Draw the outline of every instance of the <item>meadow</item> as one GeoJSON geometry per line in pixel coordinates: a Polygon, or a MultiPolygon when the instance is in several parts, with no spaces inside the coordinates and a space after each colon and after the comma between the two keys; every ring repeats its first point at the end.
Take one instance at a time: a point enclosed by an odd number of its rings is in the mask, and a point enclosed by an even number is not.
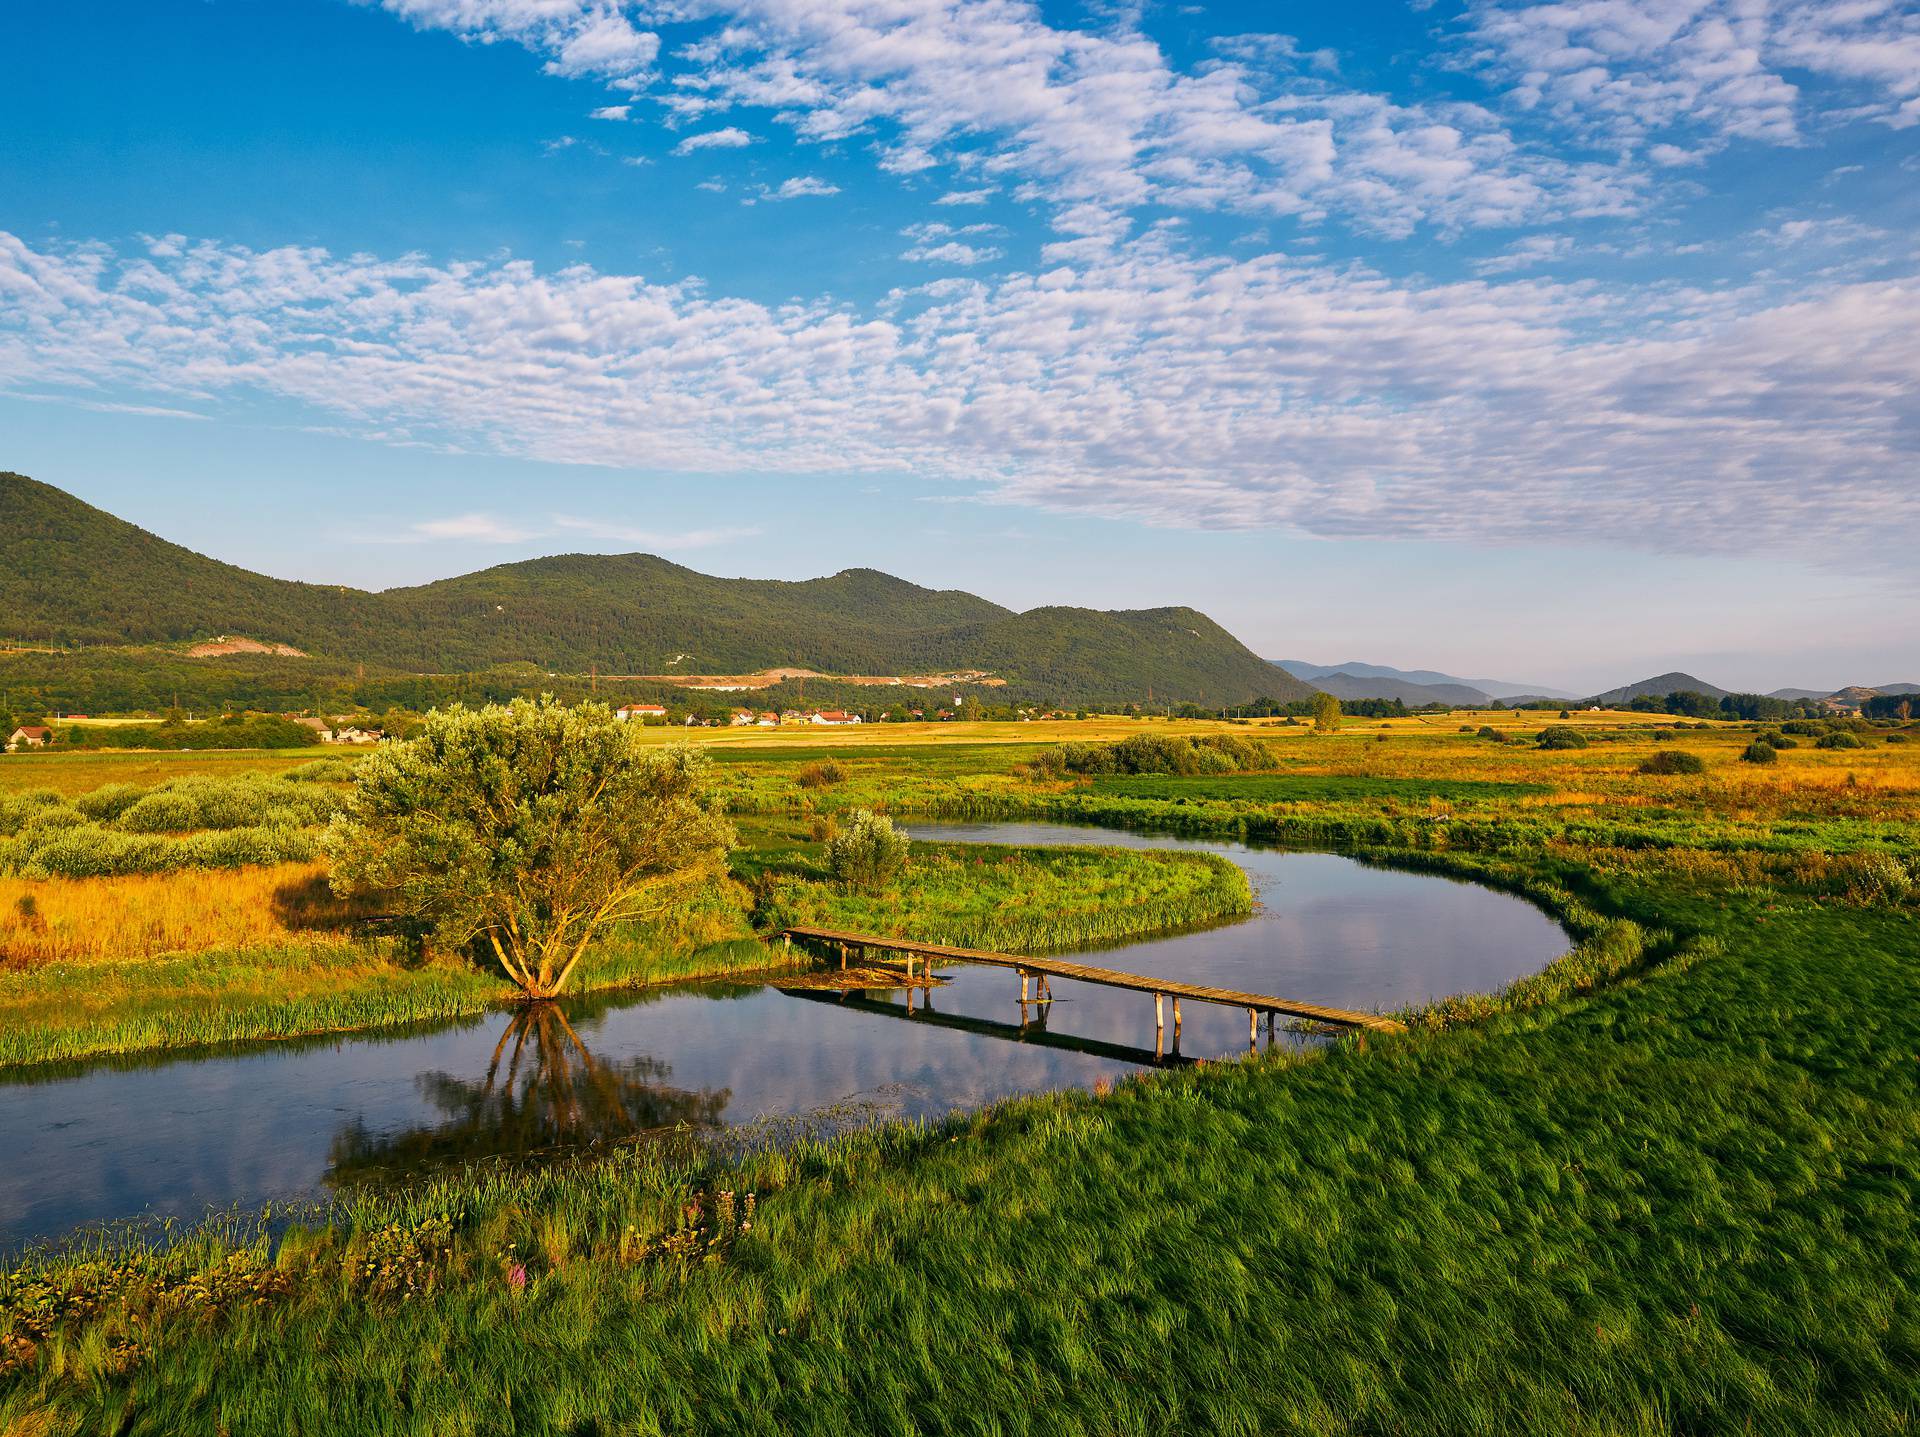
{"type": "MultiPolygon", "coordinates": [[[[367,902],[336,899],[318,854],[320,826],[336,810],[351,761],[326,759],[289,769],[175,774],[145,786],[119,776],[88,790],[49,786],[0,792],[0,1068],[166,1048],[336,1032],[466,1015],[515,1000],[515,990],[495,968],[461,954],[419,954],[367,902]]],[[[1016,948],[1094,943],[1239,917],[1251,907],[1245,877],[1229,862],[1204,856],[1136,851],[924,847],[903,876],[881,893],[852,892],[832,879],[823,850],[831,821],[750,825],[729,875],[681,895],[660,918],[626,924],[597,944],[574,987],[607,990],[772,970],[809,960],[765,945],[763,935],[795,922],[887,933],[930,941],[1016,948]]],[[[88,754],[72,760],[100,777],[88,754]]]]}
{"type": "MultiPolygon", "coordinates": [[[[803,763],[729,752],[722,773],[757,861],[739,867],[745,889],[816,864],[816,835],[854,805],[947,816],[1040,816],[1316,844],[1521,891],[1566,921],[1581,945],[1535,980],[1414,1015],[1408,1036],[1197,1067],[819,1142],[740,1141],[702,1152],[637,1149],[530,1171],[478,1169],[400,1192],[365,1193],[278,1236],[239,1221],[142,1248],[33,1255],[0,1279],[0,1431],[597,1431],[1898,1433],[1920,1423],[1920,1110],[1911,1069],[1920,1040],[1920,730],[1864,732],[1859,750],[1797,745],[1763,766],[1742,761],[1750,727],[1578,714],[1589,747],[1550,751],[1420,719],[1350,724],[1335,736],[1277,729],[1266,774],[1103,782],[1052,778],[1032,759],[1060,735],[1024,735],[867,758],[849,742],[832,782],[802,785],[803,763]],[[1641,774],[1659,750],[1697,753],[1700,774],[1641,774]]],[[[1552,715],[1501,716],[1500,732],[1530,740],[1552,715]]]]}

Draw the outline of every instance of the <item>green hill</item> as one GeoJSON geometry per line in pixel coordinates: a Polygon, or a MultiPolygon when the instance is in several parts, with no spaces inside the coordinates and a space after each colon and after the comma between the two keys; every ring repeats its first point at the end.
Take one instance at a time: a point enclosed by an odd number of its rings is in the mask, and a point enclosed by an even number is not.
{"type": "Polygon", "coordinates": [[[1605,707],[1621,706],[1641,697],[1663,698],[1668,694],[1678,692],[1693,692],[1715,699],[1727,696],[1728,691],[1710,684],[1689,674],[1675,671],[1626,685],[1595,696],[1586,702],[1605,707]]]}
{"type": "Polygon", "coordinates": [[[560,673],[725,674],[788,666],[839,674],[909,674],[974,669],[1008,680],[1009,692],[1076,704],[1159,700],[1213,705],[1306,698],[1309,687],[1263,661],[1205,616],[1186,608],[1114,612],[1058,607],[1018,614],[968,593],[924,588],[867,568],[801,582],[717,578],[647,555],[563,555],[504,565],[428,584],[377,592],[275,579],[201,556],[25,476],[0,473],[0,631],[16,640],[62,648],[172,644],[229,635],[292,645],[323,661],[371,665],[395,673],[471,673],[521,663],[560,673]]]}

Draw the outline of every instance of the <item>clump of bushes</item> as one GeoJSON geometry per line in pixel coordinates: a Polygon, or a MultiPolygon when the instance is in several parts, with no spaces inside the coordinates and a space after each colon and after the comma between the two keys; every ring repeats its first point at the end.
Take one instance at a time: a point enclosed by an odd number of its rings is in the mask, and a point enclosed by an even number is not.
{"type": "Polygon", "coordinates": [[[832,758],[808,763],[800,769],[797,775],[797,782],[801,787],[810,789],[836,786],[846,780],[847,773],[843,765],[832,758]]]}
{"type": "Polygon", "coordinates": [[[1657,751],[1639,765],[1638,773],[1650,775],[1669,775],[1698,774],[1704,772],[1705,764],[1699,755],[1685,751],[1668,749],[1657,751]]]}
{"type": "Polygon", "coordinates": [[[886,887],[907,864],[910,846],[909,838],[895,829],[890,818],[864,809],[856,809],[828,845],[828,865],[835,878],[851,889],[870,891],[886,887]]]}
{"type": "Polygon", "coordinates": [[[1829,724],[1815,720],[1798,719],[1788,721],[1781,725],[1781,729],[1785,734],[1817,738],[1829,732],[1829,724]]]}
{"type": "Polygon", "coordinates": [[[1791,750],[1798,747],[1798,741],[1787,736],[1779,730],[1767,730],[1760,733],[1756,741],[1777,750],[1791,750]]]}
{"type": "Polygon", "coordinates": [[[1844,730],[1836,730],[1823,734],[1816,742],[1816,748],[1826,750],[1851,749],[1859,749],[1867,746],[1854,734],[1844,730]]]}
{"type": "Polygon", "coordinates": [[[71,800],[43,790],[0,798],[0,872],[29,877],[96,877],[202,868],[226,868],[312,859],[318,852],[317,830],[342,808],[336,791],[309,783],[290,784],[277,779],[187,777],[148,787],[115,783],[71,800]]]}
{"type": "Polygon", "coordinates": [[[1039,777],[1060,777],[1067,773],[1094,775],[1165,774],[1181,776],[1226,774],[1269,768],[1270,752],[1259,742],[1232,734],[1214,734],[1183,737],[1140,733],[1111,744],[1068,743],[1042,753],[1028,767],[1039,777]]]}
{"type": "Polygon", "coordinates": [[[1742,761],[1752,764],[1765,765],[1777,762],[1778,755],[1775,747],[1765,742],[1756,740],[1745,748],[1739,757],[1742,761]]]}
{"type": "Polygon", "coordinates": [[[1551,725],[1542,730],[1537,740],[1537,747],[1546,750],[1580,750],[1589,747],[1589,739],[1579,729],[1563,725],[1551,725]]]}

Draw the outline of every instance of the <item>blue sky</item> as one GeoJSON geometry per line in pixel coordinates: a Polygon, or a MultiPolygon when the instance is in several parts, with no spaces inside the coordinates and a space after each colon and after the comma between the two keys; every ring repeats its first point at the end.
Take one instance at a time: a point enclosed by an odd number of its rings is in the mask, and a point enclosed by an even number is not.
{"type": "Polygon", "coordinates": [[[1005,0],[276,0],[77,1],[11,8],[0,63],[0,460],[211,554],[276,574],[385,587],[559,549],[648,549],[711,572],[797,577],[863,564],[1017,605],[1196,603],[1270,656],[1396,663],[1584,689],[1679,666],[1740,688],[1920,679],[1913,550],[1920,533],[1920,8],[1887,0],[1472,0],[1465,4],[1038,5],[1005,0]]]}

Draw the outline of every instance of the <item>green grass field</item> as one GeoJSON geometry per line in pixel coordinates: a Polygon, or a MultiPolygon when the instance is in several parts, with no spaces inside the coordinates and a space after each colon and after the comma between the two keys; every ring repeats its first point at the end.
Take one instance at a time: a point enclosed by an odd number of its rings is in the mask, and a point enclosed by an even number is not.
{"type": "Polygon", "coordinates": [[[776,865],[806,863],[806,826],[883,790],[897,812],[1022,812],[1312,839],[1525,891],[1589,936],[1588,955],[1502,997],[1427,1014],[1409,1036],[1152,1075],[1100,1092],[1024,1100],[948,1121],[702,1159],[639,1151],[528,1172],[476,1172],[357,1204],[274,1245],[239,1225],[133,1255],[36,1259],[0,1279],[0,1432],[936,1432],[945,1433],[1902,1433],[1920,1426],[1920,908],[1920,744],[1785,753],[1763,773],[1736,760],[1751,735],[1730,728],[1655,741],[1620,728],[1580,753],[1539,752],[1437,731],[1290,739],[1275,777],[1521,784],[1528,790],[1435,813],[1435,794],[1340,784],[1276,810],[1221,791],[1185,804],[989,770],[891,760],[888,771],[805,793],[763,764],[736,769],[776,865]],[[1662,743],[1702,753],[1702,776],[1640,777],[1637,762],[1662,743]]]}

